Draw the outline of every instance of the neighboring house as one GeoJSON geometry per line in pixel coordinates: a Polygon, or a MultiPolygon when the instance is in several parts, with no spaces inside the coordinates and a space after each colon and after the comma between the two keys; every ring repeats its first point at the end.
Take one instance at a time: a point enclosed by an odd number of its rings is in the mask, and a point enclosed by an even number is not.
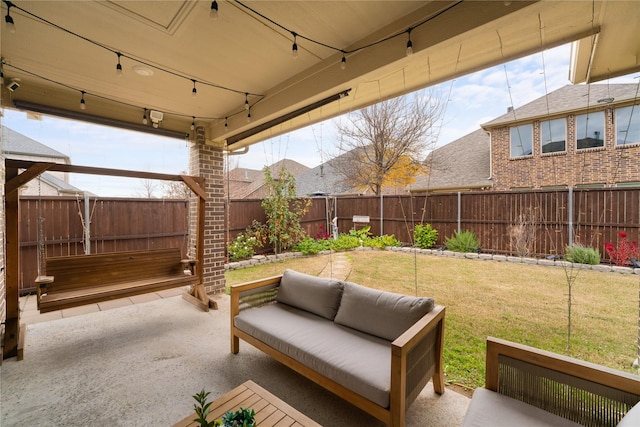
{"type": "Polygon", "coordinates": [[[427,157],[424,164],[428,171],[427,175],[423,175],[416,178],[416,182],[406,187],[411,192],[451,192],[492,189],[491,166],[490,138],[486,131],[479,129],[432,151],[427,157]]]}
{"type": "Polygon", "coordinates": [[[590,188],[640,185],[640,104],[638,84],[594,84],[588,85],[566,86],[482,125],[483,129],[491,134],[491,165],[494,190],[568,188],[566,187],[590,188]]]}
{"type": "Polygon", "coordinates": [[[299,197],[334,195],[357,194],[361,193],[357,190],[345,184],[342,177],[337,173],[334,166],[340,160],[338,156],[316,167],[304,172],[296,177],[296,185],[297,193],[299,197]]]}
{"type": "MultiPolygon", "coordinates": [[[[70,157],[15,131],[2,125],[2,151],[5,158],[16,160],[38,161],[65,164],[70,164],[70,157]]],[[[63,172],[46,172],[41,174],[39,178],[33,180],[20,188],[20,195],[35,195],[50,196],[83,194],[82,190],[69,184],[68,174],[63,172]]]]}
{"type": "MultiPolygon", "coordinates": [[[[266,187],[263,170],[258,170],[242,168],[235,168],[229,171],[227,191],[230,199],[261,199],[268,196],[268,188],[266,187]]],[[[277,178],[280,169],[284,167],[288,171],[295,177],[308,170],[308,167],[289,159],[283,159],[268,167],[274,178],[277,178]]]]}

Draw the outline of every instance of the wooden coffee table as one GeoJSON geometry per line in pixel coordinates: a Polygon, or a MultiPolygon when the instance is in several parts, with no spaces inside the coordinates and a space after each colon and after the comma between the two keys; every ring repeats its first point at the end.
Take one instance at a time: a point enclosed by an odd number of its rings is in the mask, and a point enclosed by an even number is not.
{"type": "MultiPolygon", "coordinates": [[[[262,427],[320,427],[322,426],[309,418],[252,381],[247,381],[214,401],[210,407],[210,413],[206,420],[211,421],[222,418],[226,412],[235,411],[241,407],[255,410],[255,419],[257,426],[262,427]]],[[[193,413],[174,425],[174,427],[199,426],[194,420],[197,416],[193,413]]]]}

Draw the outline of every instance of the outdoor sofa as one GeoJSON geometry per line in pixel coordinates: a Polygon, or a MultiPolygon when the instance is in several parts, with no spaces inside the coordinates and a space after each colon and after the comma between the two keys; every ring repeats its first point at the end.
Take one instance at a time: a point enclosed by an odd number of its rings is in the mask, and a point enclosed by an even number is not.
{"type": "Polygon", "coordinates": [[[486,372],[485,387],[475,390],[463,422],[463,427],[563,426],[640,427],[640,377],[576,359],[507,341],[489,337],[487,341],[486,372]]]}
{"type": "Polygon", "coordinates": [[[442,367],[442,351],[445,308],[434,304],[433,299],[407,296],[367,288],[353,283],[321,278],[287,270],[283,275],[238,285],[231,286],[231,353],[238,353],[240,338],[390,426],[403,427],[405,422],[405,412],[429,380],[433,379],[434,390],[441,395],[444,391],[444,377],[442,367]]]}

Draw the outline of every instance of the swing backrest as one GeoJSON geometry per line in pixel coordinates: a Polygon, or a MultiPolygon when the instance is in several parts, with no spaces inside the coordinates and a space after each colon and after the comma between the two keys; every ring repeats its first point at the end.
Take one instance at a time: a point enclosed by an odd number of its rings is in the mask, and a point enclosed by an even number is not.
{"type": "Polygon", "coordinates": [[[168,277],[184,275],[180,249],[176,248],[99,254],[46,258],[46,275],[55,277],[55,284],[51,287],[50,292],[62,292],[68,290],[74,290],[81,286],[85,287],[98,286],[107,283],[124,283],[139,280],[143,278],[168,277]]]}

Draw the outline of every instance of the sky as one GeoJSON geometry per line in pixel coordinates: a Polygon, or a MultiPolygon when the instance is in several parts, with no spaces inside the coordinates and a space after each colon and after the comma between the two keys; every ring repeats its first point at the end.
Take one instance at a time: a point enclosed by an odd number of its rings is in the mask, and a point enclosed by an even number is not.
{"type": "MultiPolygon", "coordinates": [[[[479,129],[480,125],[506,113],[509,106],[517,108],[568,84],[570,45],[568,44],[446,82],[426,90],[441,96],[446,106],[440,125],[433,133],[437,148],[479,129]]],[[[177,174],[188,171],[188,143],[174,139],[44,116],[39,120],[30,119],[22,112],[5,109],[1,124],[69,156],[73,165],[78,165],[177,174]]],[[[335,144],[339,139],[336,129],[336,121],[349,119],[347,115],[307,127],[251,146],[247,154],[229,157],[229,167],[260,169],[285,158],[291,159],[312,168],[339,154],[335,144]]],[[[71,174],[71,184],[104,197],[128,197],[144,194],[144,184],[141,180],[71,174]]],[[[601,83],[640,83],[637,73],[601,83]]],[[[155,183],[159,197],[161,183],[155,183]]]]}

